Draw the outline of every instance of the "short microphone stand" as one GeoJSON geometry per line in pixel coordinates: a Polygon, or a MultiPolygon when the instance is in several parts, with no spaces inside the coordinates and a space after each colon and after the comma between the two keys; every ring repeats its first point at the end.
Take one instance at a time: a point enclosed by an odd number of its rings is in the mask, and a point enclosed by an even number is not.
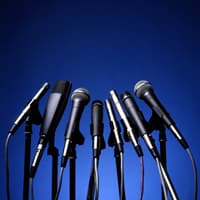
{"type": "MultiPolygon", "coordinates": [[[[151,117],[149,121],[150,132],[154,131],[155,130],[159,130],[159,134],[160,150],[160,160],[165,170],[167,170],[167,164],[166,147],[166,140],[167,142],[166,134],[166,130],[164,125],[161,119],[153,112],[151,117]]],[[[164,200],[164,196],[163,189],[161,186],[162,200],[164,200]]]]}
{"type": "Polygon", "coordinates": [[[31,145],[32,128],[32,124],[34,124],[38,125],[42,123],[42,118],[39,111],[38,107],[38,103],[37,101],[33,101],[33,102],[30,106],[30,112],[27,118],[26,117],[25,128],[25,146],[24,163],[24,171],[23,188],[23,200],[28,200],[29,198],[29,177],[30,163],[31,145]]]}

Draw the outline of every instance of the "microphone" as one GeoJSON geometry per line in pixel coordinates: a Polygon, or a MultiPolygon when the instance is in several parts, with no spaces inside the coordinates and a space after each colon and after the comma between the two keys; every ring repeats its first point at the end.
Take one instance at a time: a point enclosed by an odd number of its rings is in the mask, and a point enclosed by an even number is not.
{"type": "Polygon", "coordinates": [[[103,131],[104,127],[103,120],[103,103],[99,100],[94,100],[92,104],[91,117],[92,122],[90,127],[91,131],[91,134],[93,138],[93,156],[98,158],[100,153],[100,150],[105,148],[105,142],[103,136],[103,131]]]}
{"type": "Polygon", "coordinates": [[[102,101],[98,100],[96,100],[92,102],[91,111],[91,120],[90,131],[92,136],[93,150],[93,159],[90,177],[89,182],[87,197],[87,199],[94,199],[94,193],[99,193],[94,191],[97,190],[98,190],[98,184],[96,180],[96,179],[98,176],[98,169],[97,171],[98,166],[98,162],[101,151],[101,150],[105,148],[105,142],[103,136],[103,131],[104,127],[103,120],[103,105],[102,101]]]}
{"type": "Polygon", "coordinates": [[[65,167],[66,165],[69,152],[69,147],[72,142],[72,134],[76,134],[79,126],[80,119],[84,109],[85,105],[89,103],[90,97],[89,92],[85,89],[83,88],[79,88],[75,90],[74,91],[71,97],[72,103],[72,107],[70,116],[65,133],[65,142],[62,157],[61,163],[61,167],[65,167]]]}
{"type": "Polygon", "coordinates": [[[122,101],[128,113],[133,120],[142,136],[145,142],[154,158],[160,157],[156,147],[155,146],[152,142],[148,134],[149,132],[147,128],[146,127],[147,124],[142,113],[139,108],[134,99],[129,92],[124,92],[121,96],[122,101]]]}
{"type": "Polygon", "coordinates": [[[120,134],[121,130],[118,122],[116,119],[114,112],[114,110],[112,106],[111,101],[108,99],[105,100],[105,101],[107,113],[109,118],[111,130],[111,132],[108,142],[110,146],[114,146],[114,144],[116,145],[119,152],[123,152],[123,142],[120,134]]]}
{"type": "Polygon", "coordinates": [[[34,177],[40,161],[44,150],[48,142],[50,137],[53,137],[54,134],[56,129],[65,109],[68,99],[71,88],[71,83],[67,81],[63,80],[58,80],[55,85],[48,99],[47,105],[46,106],[42,125],[40,131],[40,137],[38,143],[37,149],[32,163],[30,173],[30,177],[34,177]]]}
{"type": "Polygon", "coordinates": [[[138,156],[140,157],[144,155],[143,154],[141,147],[138,142],[135,136],[132,128],[130,124],[122,107],[118,98],[117,94],[115,90],[111,90],[110,93],[112,99],[120,116],[122,121],[125,126],[126,127],[128,136],[132,143],[138,156]]]}
{"type": "Polygon", "coordinates": [[[13,135],[19,127],[24,121],[29,114],[31,109],[31,106],[35,103],[37,102],[42,98],[49,88],[49,83],[45,82],[47,83],[44,83],[43,85],[35,95],[29,102],[25,107],[21,113],[17,118],[13,124],[10,130],[9,131],[10,134],[13,135]]]}
{"type": "Polygon", "coordinates": [[[159,100],[158,99],[155,94],[152,86],[151,83],[145,80],[142,80],[135,84],[134,91],[135,93],[139,98],[144,100],[158,116],[162,119],[164,123],[174,135],[178,140],[183,147],[184,149],[188,149],[189,147],[186,141],[176,126],[175,123],[159,100]]]}

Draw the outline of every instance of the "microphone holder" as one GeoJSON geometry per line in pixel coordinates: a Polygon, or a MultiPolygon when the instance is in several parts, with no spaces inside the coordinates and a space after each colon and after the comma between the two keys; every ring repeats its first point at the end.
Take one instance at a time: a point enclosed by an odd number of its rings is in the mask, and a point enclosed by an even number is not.
{"type": "Polygon", "coordinates": [[[38,108],[38,101],[33,101],[31,105],[30,106],[30,111],[26,119],[25,126],[25,145],[24,162],[24,169],[23,186],[23,200],[28,200],[29,198],[29,177],[30,163],[31,145],[32,128],[32,124],[34,124],[38,125],[42,123],[42,118],[38,108]]]}
{"type": "MultiPolygon", "coordinates": [[[[160,162],[161,162],[164,169],[165,170],[167,170],[167,163],[166,146],[166,140],[167,142],[166,133],[166,129],[163,122],[162,121],[157,115],[155,112],[152,112],[152,115],[149,121],[149,127],[150,133],[154,131],[154,130],[158,130],[159,131],[159,135],[160,151],[160,162]]],[[[166,199],[164,197],[164,195],[163,188],[161,187],[162,200],[166,199]]]]}

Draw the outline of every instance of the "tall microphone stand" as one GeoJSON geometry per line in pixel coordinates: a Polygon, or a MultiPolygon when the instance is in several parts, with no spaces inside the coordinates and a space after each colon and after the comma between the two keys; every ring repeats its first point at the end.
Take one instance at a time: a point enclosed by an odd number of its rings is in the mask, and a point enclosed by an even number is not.
{"type": "Polygon", "coordinates": [[[87,200],[92,200],[94,199],[95,189],[96,184],[95,181],[95,170],[94,159],[97,159],[97,164],[98,166],[100,154],[102,149],[105,149],[105,142],[103,136],[99,136],[95,139],[99,140],[97,141],[98,145],[97,146],[99,147],[98,151],[97,149],[95,154],[94,152],[92,165],[91,172],[89,182],[88,190],[87,195],[87,200]]]}
{"type": "Polygon", "coordinates": [[[69,146],[69,152],[68,156],[70,160],[70,164],[69,171],[70,169],[69,176],[69,183],[70,181],[69,188],[70,186],[69,191],[70,191],[69,195],[69,199],[71,200],[75,200],[76,198],[76,157],[77,159],[76,152],[76,145],[83,145],[84,141],[84,137],[83,136],[79,130],[79,128],[72,134],[73,136],[71,142],[71,144],[69,146]]]}
{"type": "Polygon", "coordinates": [[[69,148],[69,154],[70,164],[69,171],[70,169],[69,178],[70,183],[69,194],[70,200],[74,199],[75,200],[76,198],[76,188],[75,190],[76,186],[76,157],[77,159],[76,154],[76,147],[75,149],[76,144],[72,143],[71,146],[70,150],[69,148]]]}
{"type": "Polygon", "coordinates": [[[55,134],[49,134],[52,136],[49,138],[48,155],[50,155],[52,158],[52,183],[51,188],[52,186],[52,192],[51,197],[52,195],[52,200],[54,200],[56,195],[57,190],[57,186],[58,172],[58,148],[55,147],[55,134]]]}
{"type": "MultiPolygon", "coordinates": [[[[120,136],[120,133],[119,133],[116,134],[119,136],[119,143],[117,143],[114,134],[113,125],[110,123],[111,130],[110,135],[108,141],[108,145],[111,147],[115,146],[114,147],[114,152],[116,168],[117,172],[118,188],[119,192],[120,200],[126,200],[125,190],[124,185],[124,177],[121,176],[123,176],[121,167],[121,154],[123,155],[124,150],[123,149],[123,142],[120,136]]],[[[119,132],[120,132],[120,128],[118,123],[116,121],[117,128],[119,132]]]]}
{"type": "MultiPolygon", "coordinates": [[[[166,134],[166,130],[164,125],[161,119],[153,112],[151,117],[149,121],[149,124],[150,132],[154,132],[152,131],[157,130],[159,131],[159,135],[160,151],[160,160],[163,166],[164,170],[167,170],[167,163],[166,146],[166,140],[167,142],[166,134]]],[[[161,189],[162,200],[164,200],[164,194],[162,186],[161,189]]]]}
{"type": "Polygon", "coordinates": [[[39,111],[38,106],[38,101],[33,101],[31,105],[30,106],[30,112],[27,118],[26,117],[25,128],[25,145],[24,162],[24,170],[23,187],[23,200],[28,200],[29,198],[29,177],[30,163],[31,145],[32,128],[32,124],[34,124],[38,125],[42,123],[42,118],[39,111]]]}

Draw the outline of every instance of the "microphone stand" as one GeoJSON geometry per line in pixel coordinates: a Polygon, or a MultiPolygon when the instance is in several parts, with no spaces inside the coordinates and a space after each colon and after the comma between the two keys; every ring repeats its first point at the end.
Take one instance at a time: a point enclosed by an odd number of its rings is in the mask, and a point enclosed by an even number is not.
{"type": "Polygon", "coordinates": [[[51,186],[52,190],[51,193],[52,191],[51,197],[52,195],[52,200],[54,200],[56,195],[57,190],[57,186],[58,172],[58,157],[59,153],[58,152],[58,148],[55,147],[55,134],[49,134],[52,136],[49,138],[48,155],[52,156],[52,181],[51,186]]]}
{"type": "Polygon", "coordinates": [[[75,200],[76,198],[76,188],[75,190],[76,186],[76,157],[77,159],[76,154],[76,143],[75,145],[72,141],[71,147],[69,151],[70,166],[69,170],[70,170],[69,176],[71,177],[69,177],[70,183],[70,200],[75,200]]]}
{"type": "MultiPolygon", "coordinates": [[[[165,171],[166,169],[167,171],[167,164],[166,147],[166,140],[167,142],[166,134],[166,130],[164,125],[161,119],[159,118],[155,112],[152,112],[152,115],[149,121],[149,125],[150,131],[151,132],[155,130],[159,130],[159,135],[160,151],[160,160],[165,171]]],[[[162,186],[161,188],[162,200],[164,200],[164,194],[162,186]]]]}
{"type": "Polygon", "coordinates": [[[70,191],[69,198],[71,200],[75,200],[76,198],[76,157],[77,159],[76,152],[76,145],[83,145],[84,141],[84,137],[83,136],[79,130],[79,127],[73,134],[71,142],[69,146],[69,152],[68,157],[70,160],[70,164],[69,171],[70,169],[69,175],[70,173],[69,182],[70,180],[69,188],[70,186],[69,191],[70,191]]]}
{"type": "Polygon", "coordinates": [[[124,185],[124,181],[122,182],[121,166],[121,162],[120,153],[117,147],[115,147],[114,150],[115,154],[116,166],[117,171],[118,183],[118,188],[120,196],[120,200],[126,200],[125,191],[124,185]],[[123,184],[122,191],[121,190],[121,184],[123,184]]]}
{"type": "MultiPolygon", "coordinates": [[[[166,151],[166,140],[167,142],[165,130],[163,131],[160,130],[159,136],[160,148],[160,156],[161,162],[165,170],[167,170],[167,166],[166,151]]],[[[163,189],[162,190],[162,200],[164,200],[164,196],[163,189]]]]}
{"type": "MultiPolygon", "coordinates": [[[[121,160],[120,153],[124,154],[123,153],[123,143],[119,133],[118,132],[120,143],[118,143],[117,145],[116,140],[114,136],[114,132],[112,124],[110,123],[111,130],[110,135],[108,141],[109,146],[111,147],[115,146],[114,149],[115,162],[116,166],[117,174],[118,184],[118,188],[119,192],[120,200],[126,200],[125,190],[124,185],[124,180],[123,178],[122,180],[121,167],[121,160]],[[123,187],[121,187],[121,184],[123,184],[123,187]],[[123,180],[123,182],[121,181],[123,180]]],[[[118,123],[116,121],[117,127],[119,130],[120,133],[120,128],[118,123]]]]}
{"type": "MultiPolygon", "coordinates": [[[[99,160],[100,154],[102,149],[105,149],[105,142],[103,136],[98,136],[97,141],[98,139],[98,145],[97,145],[99,148],[96,153],[96,155],[93,155],[93,159],[91,172],[90,176],[88,189],[87,196],[87,200],[92,200],[94,199],[95,187],[95,171],[94,160],[96,157],[97,161],[100,161],[99,160]]],[[[99,162],[97,164],[98,166],[99,162]]]]}
{"type": "Polygon", "coordinates": [[[31,105],[30,106],[30,112],[27,118],[26,117],[25,128],[25,145],[24,162],[24,170],[23,187],[23,200],[28,200],[29,198],[29,177],[30,163],[31,145],[32,128],[32,124],[34,124],[38,125],[42,123],[42,118],[39,111],[38,106],[38,101],[33,101],[31,105]]]}

